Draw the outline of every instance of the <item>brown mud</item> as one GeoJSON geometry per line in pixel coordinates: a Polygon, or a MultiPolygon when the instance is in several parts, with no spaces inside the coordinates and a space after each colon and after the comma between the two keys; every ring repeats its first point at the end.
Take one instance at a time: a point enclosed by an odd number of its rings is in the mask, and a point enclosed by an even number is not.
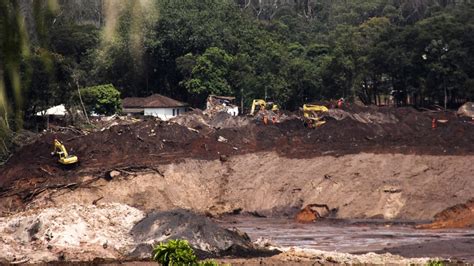
{"type": "MultiPolygon", "coordinates": [[[[294,218],[297,213],[306,206],[326,206],[332,217],[342,219],[423,220],[427,223],[419,228],[438,228],[469,227],[474,223],[473,206],[474,184],[472,180],[474,169],[474,124],[449,112],[420,112],[411,108],[383,108],[346,106],[344,110],[332,110],[326,118],[327,124],[315,129],[304,128],[302,121],[293,114],[283,115],[280,123],[265,125],[258,119],[220,114],[210,117],[198,111],[183,115],[170,122],[148,119],[135,123],[119,124],[90,132],[72,130],[41,134],[34,143],[26,145],[12,156],[8,162],[0,168],[0,214],[7,217],[20,211],[50,208],[66,208],[73,203],[83,206],[118,203],[133,207],[147,213],[181,208],[216,217],[226,214],[252,213],[257,216],[294,218]],[[80,164],[70,170],[60,166],[50,154],[54,137],[60,138],[71,154],[79,156],[80,164]]],[[[306,255],[291,251],[277,256],[276,261],[293,262],[326,262],[332,255],[306,255]]],[[[412,243],[395,247],[374,247],[369,250],[412,256],[408,251],[415,248],[412,243]]],[[[385,261],[383,256],[369,257],[341,257],[337,262],[365,263],[371,259],[382,263],[402,260],[395,258],[385,261]]],[[[415,254],[436,254],[435,242],[431,241],[415,254]]],[[[319,221],[324,214],[319,210],[306,210],[315,216],[306,217],[305,221],[319,221]]],[[[470,248],[471,243],[459,242],[460,249],[470,248]]],[[[271,263],[273,258],[262,259],[271,263]]]]}

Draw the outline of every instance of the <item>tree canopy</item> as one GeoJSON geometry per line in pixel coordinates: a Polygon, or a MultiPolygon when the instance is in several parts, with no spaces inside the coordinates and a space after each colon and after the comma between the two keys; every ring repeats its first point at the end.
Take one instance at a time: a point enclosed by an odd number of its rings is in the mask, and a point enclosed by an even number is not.
{"type": "Polygon", "coordinates": [[[94,0],[85,1],[82,5],[73,1],[39,1],[34,4],[5,0],[0,0],[0,111],[3,122],[10,126],[23,118],[27,119],[40,109],[62,103],[69,106],[77,104],[76,89],[104,84],[112,84],[123,96],[147,96],[153,93],[160,93],[202,108],[207,94],[222,94],[235,96],[247,105],[254,98],[272,99],[285,108],[293,110],[305,102],[340,98],[358,99],[367,104],[383,104],[382,96],[392,95],[399,105],[411,104],[415,105],[442,104],[453,107],[474,97],[474,4],[469,1],[439,1],[435,0],[397,1],[393,0],[321,1],[233,1],[229,0],[213,1],[105,1],[101,4],[94,0]]]}

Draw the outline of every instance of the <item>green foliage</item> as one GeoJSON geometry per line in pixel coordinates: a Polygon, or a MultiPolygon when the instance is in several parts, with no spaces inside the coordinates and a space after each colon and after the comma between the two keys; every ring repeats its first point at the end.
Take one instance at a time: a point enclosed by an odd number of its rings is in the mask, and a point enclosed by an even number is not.
{"type": "MultiPolygon", "coordinates": [[[[277,101],[284,108],[296,110],[302,103],[323,99],[350,98],[358,97],[367,104],[381,104],[381,97],[392,92],[399,105],[406,104],[409,97],[415,105],[443,104],[447,95],[447,106],[453,106],[474,97],[474,5],[469,1],[429,1],[353,0],[290,1],[289,5],[256,6],[266,1],[120,1],[115,7],[112,18],[103,15],[100,2],[92,0],[87,5],[74,1],[35,1],[35,3],[0,0],[0,115],[13,130],[21,128],[21,120],[31,118],[35,112],[57,104],[71,104],[78,87],[112,83],[125,96],[147,96],[153,93],[161,93],[201,108],[208,93],[234,95],[247,106],[253,98],[265,98],[277,101]],[[32,18],[21,19],[23,5],[32,5],[32,18]],[[57,3],[53,9],[49,3],[57,3]]],[[[118,109],[118,93],[84,92],[89,111],[111,114],[118,109]]]]}
{"type": "Polygon", "coordinates": [[[185,240],[169,240],[166,244],[162,243],[154,247],[152,255],[152,259],[164,266],[183,265],[197,265],[197,258],[194,253],[193,249],[190,247],[189,243],[185,240]]]}
{"type": "Polygon", "coordinates": [[[427,266],[443,266],[446,264],[442,261],[436,260],[430,260],[429,262],[428,260],[427,266]]]}
{"type": "Polygon", "coordinates": [[[111,83],[106,85],[102,85],[84,88],[80,90],[82,99],[86,108],[87,112],[93,112],[97,114],[101,114],[110,115],[115,113],[121,110],[121,104],[120,93],[111,83]]]}
{"type": "Polygon", "coordinates": [[[161,243],[155,246],[152,253],[152,259],[157,262],[164,266],[192,265],[193,266],[220,266],[216,261],[210,260],[198,261],[195,255],[194,251],[186,240],[170,240],[166,243],[161,243]]]}
{"type": "Polygon", "coordinates": [[[229,73],[229,68],[233,60],[233,58],[220,48],[214,47],[210,47],[205,51],[203,55],[197,57],[194,67],[192,68],[190,78],[183,83],[185,88],[191,93],[202,94],[214,94],[221,95],[232,94],[231,86],[227,80],[229,73]]]}
{"type": "Polygon", "coordinates": [[[206,260],[198,262],[198,265],[201,266],[219,266],[219,265],[216,261],[212,260],[206,260]]]}

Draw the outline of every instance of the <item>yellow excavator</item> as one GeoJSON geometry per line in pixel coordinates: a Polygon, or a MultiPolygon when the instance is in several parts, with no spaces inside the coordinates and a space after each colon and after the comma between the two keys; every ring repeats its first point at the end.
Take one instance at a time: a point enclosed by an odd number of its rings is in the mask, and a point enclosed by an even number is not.
{"type": "Polygon", "coordinates": [[[62,164],[63,165],[70,165],[74,164],[78,162],[78,157],[74,155],[69,155],[65,147],[58,139],[54,139],[53,143],[54,147],[54,151],[50,154],[53,156],[58,155],[59,157],[58,162],[62,164]]]}
{"type": "Polygon", "coordinates": [[[304,104],[302,109],[303,111],[304,119],[304,123],[306,127],[311,128],[315,128],[320,126],[326,123],[326,121],[322,120],[322,114],[327,112],[329,111],[327,107],[320,105],[304,104]]]}
{"type": "Polygon", "coordinates": [[[261,99],[254,99],[252,103],[250,114],[251,115],[255,115],[256,110],[257,112],[257,108],[258,106],[258,111],[262,111],[265,110],[270,109],[274,112],[280,111],[279,110],[279,106],[276,104],[272,102],[266,102],[265,100],[261,99]]]}

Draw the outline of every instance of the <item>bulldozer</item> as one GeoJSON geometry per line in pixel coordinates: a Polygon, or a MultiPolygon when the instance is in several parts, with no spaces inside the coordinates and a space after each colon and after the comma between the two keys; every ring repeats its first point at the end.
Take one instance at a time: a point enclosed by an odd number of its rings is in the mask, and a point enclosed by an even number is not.
{"type": "Polygon", "coordinates": [[[323,114],[328,112],[329,111],[327,107],[320,105],[304,104],[302,108],[303,113],[304,117],[304,123],[305,127],[310,128],[315,128],[323,125],[327,122],[321,119],[323,119],[323,114]]]}
{"type": "Polygon", "coordinates": [[[72,165],[78,163],[78,158],[76,155],[72,155],[68,154],[67,150],[63,144],[57,139],[54,139],[53,143],[54,149],[51,153],[52,156],[58,155],[59,157],[58,162],[63,165],[72,165]]]}
{"type": "Polygon", "coordinates": [[[250,114],[251,115],[255,115],[256,113],[254,112],[259,111],[264,111],[269,109],[274,112],[280,111],[279,110],[279,106],[276,104],[272,102],[266,102],[265,100],[261,99],[254,99],[252,103],[250,114]],[[257,109],[258,107],[258,111],[257,109]]]}

